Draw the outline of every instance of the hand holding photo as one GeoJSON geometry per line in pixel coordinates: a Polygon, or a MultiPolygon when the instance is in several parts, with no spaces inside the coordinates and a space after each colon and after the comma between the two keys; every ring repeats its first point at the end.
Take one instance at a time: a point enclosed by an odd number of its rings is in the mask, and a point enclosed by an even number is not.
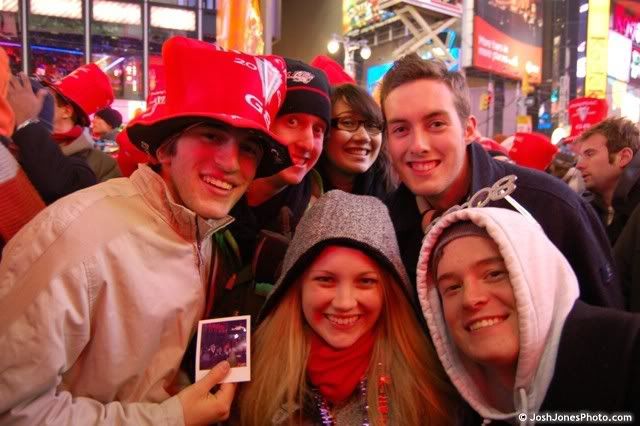
{"type": "Polygon", "coordinates": [[[196,380],[200,380],[211,369],[221,361],[226,360],[230,363],[231,367],[228,375],[223,379],[222,383],[232,383],[250,381],[250,316],[236,316],[223,318],[203,320],[199,322],[198,329],[196,363],[196,380]]]}

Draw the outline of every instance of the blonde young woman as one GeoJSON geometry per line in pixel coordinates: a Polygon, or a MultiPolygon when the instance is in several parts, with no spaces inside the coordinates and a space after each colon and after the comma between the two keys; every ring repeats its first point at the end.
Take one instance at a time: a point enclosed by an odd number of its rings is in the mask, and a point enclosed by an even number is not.
{"type": "Polygon", "coordinates": [[[318,200],[302,219],[285,257],[282,274],[259,317],[260,324],[252,342],[252,380],[242,388],[236,405],[243,425],[406,425],[453,424],[457,400],[432,347],[420,326],[407,296],[409,281],[402,264],[392,224],[385,206],[375,197],[354,195],[340,191],[330,191],[318,200]]]}

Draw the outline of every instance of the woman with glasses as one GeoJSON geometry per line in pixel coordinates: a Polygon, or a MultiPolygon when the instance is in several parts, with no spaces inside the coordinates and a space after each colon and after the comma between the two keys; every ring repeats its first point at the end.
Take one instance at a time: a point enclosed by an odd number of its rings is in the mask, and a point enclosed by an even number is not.
{"type": "Polygon", "coordinates": [[[336,189],[360,195],[371,195],[383,199],[395,186],[390,164],[385,151],[382,135],[384,122],[380,108],[371,96],[361,87],[351,84],[345,84],[331,88],[332,113],[331,129],[323,150],[317,169],[322,178],[325,191],[336,189]]]}

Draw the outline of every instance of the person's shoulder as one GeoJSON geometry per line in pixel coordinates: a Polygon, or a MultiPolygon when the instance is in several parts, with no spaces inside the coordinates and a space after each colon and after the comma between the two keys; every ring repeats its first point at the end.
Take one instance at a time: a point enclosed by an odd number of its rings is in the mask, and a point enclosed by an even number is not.
{"type": "Polygon", "coordinates": [[[407,186],[401,183],[397,188],[389,192],[383,200],[383,202],[388,206],[389,210],[396,209],[401,209],[408,204],[415,203],[415,195],[409,190],[407,186]]]}
{"type": "Polygon", "coordinates": [[[3,251],[3,257],[0,266],[0,280],[6,279],[7,284],[11,282],[17,283],[29,276],[30,269],[41,271],[37,266],[52,256],[66,257],[75,256],[74,260],[77,264],[82,261],[82,256],[92,254],[79,250],[89,242],[101,245],[100,235],[108,235],[114,223],[128,226],[129,211],[122,211],[124,206],[142,202],[133,200],[141,198],[134,197],[135,191],[127,179],[117,179],[104,184],[96,185],[74,193],[60,199],[43,210],[28,223],[8,242],[3,251]]]}
{"type": "MultiPolygon", "coordinates": [[[[129,199],[137,195],[137,191],[127,178],[113,179],[112,180],[77,191],[56,201],[43,210],[18,233],[8,244],[7,249],[16,240],[24,240],[39,239],[53,240],[72,229],[72,225],[79,222],[86,222],[88,227],[99,218],[90,213],[98,203],[102,212],[101,216],[109,216],[114,220],[121,220],[126,221],[126,217],[120,217],[115,208],[116,204],[121,206],[123,199],[129,199]]],[[[95,226],[103,226],[108,224],[100,223],[95,223],[95,226]]]]}
{"type": "Polygon", "coordinates": [[[634,313],[612,308],[590,305],[580,300],[577,300],[567,319],[565,327],[571,328],[569,335],[579,335],[583,333],[599,333],[602,337],[609,336],[610,339],[619,340],[610,333],[620,333],[621,336],[635,337],[640,345],[640,313],[634,313]]]}
{"type": "Polygon", "coordinates": [[[559,179],[546,173],[540,171],[511,164],[504,164],[505,175],[514,175],[517,177],[516,184],[516,190],[520,189],[520,192],[526,194],[531,197],[543,197],[574,208],[581,206],[585,201],[565,183],[559,179]]]}

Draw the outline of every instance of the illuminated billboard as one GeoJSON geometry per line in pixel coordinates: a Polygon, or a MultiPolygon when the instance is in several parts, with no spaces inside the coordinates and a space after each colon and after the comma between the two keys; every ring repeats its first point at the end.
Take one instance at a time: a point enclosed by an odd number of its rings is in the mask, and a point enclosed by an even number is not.
{"type": "Polygon", "coordinates": [[[609,14],[610,0],[589,0],[587,36],[587,49],[585,91],[586,96],[596,98],[606,98],[608,66],[608,56],[609,14]]]}
{"type": "Polygon", "coordinates": [[[381,9],[378,5],[379,1],[373,0],[343,0],[343,33],[348,33],[353,30],[365,27],[385,20],[395,15],[392,12],[381,9]]]}
{"type": "Polygon", "coordinates": [[[541,83],[542,55],[542,0],[529,0],[514,2],[507,0],[476,0],[475,7],[473,38],[473,63],[474,67],[515,79],[521,79],[528,75],[531,83],[541,83]]]}
{"type": "Polygon", "coordinates": [[[608,75],[624,82],[628,82],[632,53],[632,41],[629,39],[613,31],[609,31],[608,50],[608,75]]]}

